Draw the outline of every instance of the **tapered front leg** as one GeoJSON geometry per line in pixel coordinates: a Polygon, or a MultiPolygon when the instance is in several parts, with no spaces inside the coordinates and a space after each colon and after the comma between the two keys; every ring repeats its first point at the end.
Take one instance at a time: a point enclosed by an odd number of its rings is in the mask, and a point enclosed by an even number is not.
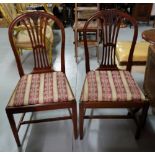
{"type": "Polygon", "coordinates": [[[77,139],[78,138],[78,134],[77,123],[77,110],[76,103],[74,103],[74,106],[72,108],[72,116],[73,124],[74,134],[74,138],[77,139]]]}
{"type": "Polygon", "coordinates": [[[12,113],[7,110],[6,111],[7,115],[11,128],[15,139],[18,146],[21,146],[20,139],[19,138],[18,131],[16,127],[16,124],[14,118],[13,113],[12,113]]]}
{"type": "Polygon", "coordinates": [[[79,122],[80,130],[80,139],[83,139],[83,132],[84,128],[83,130],[84,118],[84,108],[82,104],[80,104],[80,122],[79,120],[80,124],[79,122]]]}

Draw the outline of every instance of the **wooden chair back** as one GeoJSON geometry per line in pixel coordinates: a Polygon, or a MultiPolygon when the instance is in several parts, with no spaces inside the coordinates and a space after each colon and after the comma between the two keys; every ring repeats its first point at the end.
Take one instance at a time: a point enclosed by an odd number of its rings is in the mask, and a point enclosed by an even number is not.
{"type": "Polygon", "coordinates": [[[75,5],[75,10],[74,8],[75,12],[75,24],[79,21],[84,21],[88,19],[95,13],[98,11],[99,11],[100,7],[99,9],[99,4],[98,3],[93,5],[94,6],[79,6],[76,2],[75,5]]]}
{"type": "Polygon", "coordinates": [[[34,60],[34,67],[32,73],[38,73],[54,71],[50,65],[47,57],[47,53],[46,34],[47,26],[49,26],[48,23],[49,20],[53,20],[60,30],[61,38],[61,71],[65,73],[65,62],[64,58],[65,40],[65,33],[63,25],[56,17],[52,15],[45,12],[37,11],[33,12],[24,13],[13,20],[9,27],[9,38],[16,60],[20,76],[22,76],[24,75],[24,71],[22,65],[19,54],[18,55],[18,50],[17,50],[14,38],[14,28],[19,25],[23,27],[27,32],[31,42],[34,60]]]}
{"type": "Polygon", "coordinates": [[[89,25],[93,20],[97,19],[99,23],[100,27],[100,31],[102,39],[102,56],[100,65],[98,69],[99,70],[112,70],[117,69],[116,60],[115,62],[116,46],[117,40],[120,28],[120,25],[123,20],[125,20],[131,23],[133,27],[133,37],[130,52],[127,65],[126,70],[131,71],[133,54],[137,38],[138,32],[138,28],[137,23],[135,19],[129,15],[125,13],[115,9],[111,9],[107,10],[103,10],[98,12],[94,15],[88,19],[88,20],[85,24],[83,31],[84,31],[84,42],[85,52],[86,68],[86,72],[88,72],[90,71],[89,60],[89,55],[87,39],[86,35],[88,30],[87,29],[89,25]]]}

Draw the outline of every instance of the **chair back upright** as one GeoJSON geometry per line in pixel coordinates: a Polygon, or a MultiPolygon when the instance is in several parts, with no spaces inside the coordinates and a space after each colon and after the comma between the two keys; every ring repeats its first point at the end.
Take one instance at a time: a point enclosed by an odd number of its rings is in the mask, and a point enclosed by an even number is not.
{"type": "Polygon", "coordinates": [[[18,55],[18,50],[17,50],[14,38],[14,28],[18,25],[19,25],[24,28],[27,32],[31,43],[33,53],[34,61],[34,67],[32,73],[38,73],[49,72],[54,71],[52,67],[50,66],[49,61],[47,55],[47,47],[48,49],[46,42],[46,32],[49,20],[52,21],[50,20],[54,21],[60,30],[61,40],[61,71],[65,73],[65,62],[64,58],[65,40],[65,33],[63,25],[54,15],[39,11],[34,11],[36,12],[31,12],[25,13],[15,18],[12,22],[9,27],[9,38],[16,60],[20,76],[22,76],[24,75],[24,71],[22,65],[19,54],[18,55]]]}
{"type": "Polygon", "coordinates": [[[131,23],[133,27],[133,35],[131,47],[127,65],[126,70],[131,71],[133,54],[137,38],[138,32],[138,28],[136,20],[132,17],[126,13],[123,12],[116,9],[109,9],[105,10],[99,11],[98,12],[89,18],[85,24],[83,31],[84,31],[84,45],[85,51],[86,69],[86,73],[90,71],[89,58],[88,44],[87,37],[88,27],[90,23],[94,20],[98,20],[98,21],[100,25],[100,34],[102,42],[99,44],[102,46],[101,49],[102,53],[101,62],[99,67],[98,70],[116,70],[118,69],[116,63],[115,57],[116,51],[116,45],[119,32],[120,28],[120,26],[123,21],[131,23]]]}

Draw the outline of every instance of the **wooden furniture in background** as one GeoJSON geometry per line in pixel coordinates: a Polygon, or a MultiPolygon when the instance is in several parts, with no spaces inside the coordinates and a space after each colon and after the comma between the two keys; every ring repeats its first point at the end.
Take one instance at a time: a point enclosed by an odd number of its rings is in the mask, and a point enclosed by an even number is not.
{"type": "MultiPolygon", "coordinates": [[[[74,36],[75,51],[75,55],[76,61],[77,63],[78,52],[78,48],[79,46],[83,46],[83,28],[85,23],[87,19],[98,11],[99,11],[100,7],[99,9],[99,4],[96,4],[96,6],[78,6],[77,2],[75,5],[75,10],[74,8],[75,14],[75,22],[73,26],[74,36]]],[[[95,39],[89,39],[89,46],[93,46],[97,48],[96,49],[97,56],[98,58],[98,42],[99,42],[97,30],[98,29],[98,25],[97,21],[92,21],[92,22],[89,27],[88,31],[90,32],[88,33],[92,35],[92,33],[95,34],[95,39]]]]}
{"type": "Polygon", "coordinates": [[[70,86],[65,73],[65,33],[63,25],[56,17],[50,14],[43,12],[35,11],[37,12],[32,12],[23,14],[13,20],[9,27],[9,38],[11,45],[13,51],[15,56],[20,77],[20,79],[14,91],[6,108],[6,112],[17,144],[19,146],[21,145],[18,133],[21,125],[25,124],[52,121],[71,119],[73,122],[74,134],[75,140],[78,136],[77,129],[77,115],[76,102],[70,86]],[[14,40],[14,34],[13,36],[15,26],[19,24],[17,23],[22,23],[25,28],[28,32],[33,52],[34,60],[34,67],[32,72],[28,74],[25,74],[20,59],[14,40]],[[49,63],[47,56],[47,49],[45,35],[46,37],[46,30],[48,26],[48,20],[52,20],[56,23],[60,30],[61,40],[61,71],[54,71],[54,70],[49,63]],[[38,120],[25,121],[24,117],[27,112],[36,112],[50,110],[59,110],[61,109],[65,109],[69,110],[69,116],[63,116],[54,118],[50,118],[38,120]],[[14,114],[18,114],[23,113],[18,125],[17,127],[14,118],[14,114]],[[32,23],[36,24],[33,27],[32,23]]]}
{"type": "Polygon", "coordinates": [[[26,11],[28,6],[32,4],[30,3],[16,3],[15,6],[17,10],[18,13],[25,13],[25,11],[26,11]]]}
{"type": "Polygon", "coordinates": [[[8,24],[8,25],[12,22],[15,17],[17,17],[17,11],[14,4],[12,3],[0,3],[0,9],[4,18],[5,18],[8,24]]]}
{"type": "Polygon", "coordinates": [[[155,45],[155,29],[149,29],[151,30],[146,30],[142,33],[142,37],[143,39],[151,44],[155,45]]]}
{"type": "Polygon", "coordinates": [[[135,4],[132,10],[132,15],[137,21],[142,22],[147,22],[149,25],[150,18],[152,7],[152,3],[138,3],[136,4],[135,4]]]}
{"type": "Polygon", "coordinates": [[[0,8],[0,28],[8,27],[8,24],[6,20],[3,16],[0,8]]]}
{"type": "Polygon", "coordinates": [[[142,38],[147,41],[151,44],[149,47],[148,52],[148,56],[146,66],[144,82],[144,90],[146,94],[150,100],[151,101],[150,103],[153,108],[153,112],[155,112],[155,77],[154,79],[155,75],[155,29],[149,29],[151,30],[147,30],[142,33],[142,38]]]}
{"type": "Polygon", "coordinates": [[[85,52],[86,72],[86,76],[83,87],[80,100],[80,138],[83,139],[83,129],[84,119],[100,119],[107,118],[114,119],[112,118],[123,119],[130,118],[134,119],[137,123],[137,128],[135,138],[139,138],[141,129],[144,125],[146,120],[147,112],[149,107],[149,103],[140,89],[134,80],[131,74],[132,63],[132,59],[138,33],[138,28],[137,23],[135,19],[129,15],[118,10],[113,9],[109,10],[104,10],[97,13],[93,16],[85,23],[84,30],[84,44],[85,52]],[[115,59],[117,38],[122,20],[125,19],[130,22],[133,26],[133,39],[131,44],[130,53],[128,59],[126,70],[118,70],[115,59]],[[90,23],[95,19],[99,19],[101,27],[102,36],[103,40],[101,49],[102,51],[102,57],[100,66],[94,71],[90,70],[89,54],[86,33],[90,23]],[[130,112],[126,115],[122,114],[118,115],[100,115],[86,114],[86,109],[97,109],[102,107],[102,109],[106,108],[119,109],[130,109],[130,112]],[[136,120],[135,113],[141,109],[143,109],[139,116],[139,119],[136,120]]]}
{"type": "MultiPolygon", "coordinates": [[[[32,49],[31,44],[27,31],[24,30],[22,26],[23,25],[19,25],[15,27],[16,33],[15,31],[14,37],[16,44],[16,48],[18,49],[18,53],[20,54],[24,51],[22,50],[30,50],[32,49]]],[[[16,9],[16,8],[15,4],[11,3],[1,3],[0,5],[0,9],[8,24],[9,25],[16,17],[22,13],[27,12],[27,10],[21,10],[16,9]]],[[[53,32],[51,26],[53,22],[50,21],[48,25],[49,25],[47,30],[46,37],[46,42],[48,49],[48,56],[50,63],[52,60],[52,46],[51,46],[53,43],[53,32]]],[[[19,7],[23,6],[23,9],[27,7],[29,5],[24,5],[18,4],[18,7],[21,6],[19,7]]]]}

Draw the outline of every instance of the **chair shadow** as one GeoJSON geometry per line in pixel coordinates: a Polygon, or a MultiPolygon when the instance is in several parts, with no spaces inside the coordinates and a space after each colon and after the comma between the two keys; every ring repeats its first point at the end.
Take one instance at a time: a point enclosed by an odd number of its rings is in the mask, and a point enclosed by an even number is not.
{"type": "Polygon", "coordinates": [[[52,122],[48,122],[50,123],[40,124],[35,124],[32,128],[29,140],[25,151],[28,152],[44,152],[42,151],[51,152],[51,151],[58,152],[64,152],[68,151],[70,152],[72,148],[72,126],[71,122],[68,122],[65,126],[64,123],[52,122]],[[65,129],[69,129],[68,131],[65,129]],[[66,126],[70,125],[69,126],[69,127],[66,126]]]}
{"type": "Polygon", "coordinates": [[[150,152],[155,151],[155,141],[154,143],[155,136],[155,132],[152,126],[152,125],[148,119],[144,128],[145,129],[142,129],[140,138],[137,141],[134,136],[135,135],[136,127],[135,123],[131,120],[124,120],[126,121],[120,120],[116,120],[115,122],[112,120],[108,120],[112,122],[108,122],[107,120],[100,121],[100,123],[98,135],[98,149],[99,151],[114,152],[150,152]]]}

